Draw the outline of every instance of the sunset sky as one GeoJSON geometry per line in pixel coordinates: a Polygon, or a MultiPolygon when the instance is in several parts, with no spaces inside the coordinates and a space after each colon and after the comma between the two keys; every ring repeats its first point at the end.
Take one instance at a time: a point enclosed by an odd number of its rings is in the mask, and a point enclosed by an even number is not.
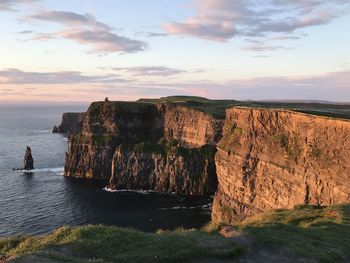
{"type": "Polygon", "coordinates": [[[0,0],[0,102],[85,102],[104,99],[107,95],[111,100],[132,100],[144,97],[158,97],[172,95],[194,95],[215,98],[249,100],[307,100],[350,101],[350,0],[131,0],[59,0],[0,0]]]}

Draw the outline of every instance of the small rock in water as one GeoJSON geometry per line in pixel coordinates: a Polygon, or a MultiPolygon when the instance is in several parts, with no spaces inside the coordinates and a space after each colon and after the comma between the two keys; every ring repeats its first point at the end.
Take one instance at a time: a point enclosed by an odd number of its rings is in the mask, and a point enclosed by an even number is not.
{"type": "Polygon", "coordinates": [[[34,161],[32,156],[31,149],[28,145],[26,148],[24,159],[24,170],[34,170],[34,161]]]}

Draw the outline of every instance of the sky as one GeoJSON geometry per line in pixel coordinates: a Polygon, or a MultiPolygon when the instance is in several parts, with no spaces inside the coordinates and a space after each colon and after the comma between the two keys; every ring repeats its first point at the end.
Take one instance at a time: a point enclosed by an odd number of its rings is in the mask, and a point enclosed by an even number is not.
{"type": "Polygon", "coordinates": [[[25,102],[87,102],[101,100],[108,96],[110,100],[132,100],[177,95],[192,95],[218,99],[257,100],[321,100],[341,102],[350,102],[350,0],[112,0],[59,0],[0,0],[0,103],[25,102]]]}

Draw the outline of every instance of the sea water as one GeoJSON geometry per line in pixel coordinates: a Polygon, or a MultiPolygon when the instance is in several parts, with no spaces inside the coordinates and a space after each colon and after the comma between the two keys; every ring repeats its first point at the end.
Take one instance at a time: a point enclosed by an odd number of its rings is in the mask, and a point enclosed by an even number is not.
{"type": "Polygon", "coordinates": [[[88,224],[102,224],[133,228],[145,231],[155,231],[159,229],[174,229],[178,227],[191,228],[199,228],[210,220],[210,197],[193,197],[171,194],[161,194],[152,192],[106,191],[106,182],[99,182],[63,177],[64,160],[68,142],[67,138],[63,135],[51,133],[52,127],[60,123],[62,112],[76,112],[85,111],[88,106],[70,105],[0,105],[0,237],[11,235],[34,234],[43,234],[65,225],[72,226],[88,224]],[[34,160],[35,170],[30,173],[15,170],[23,167],[23,159],[26,145],[31,147],[34,160]]]}

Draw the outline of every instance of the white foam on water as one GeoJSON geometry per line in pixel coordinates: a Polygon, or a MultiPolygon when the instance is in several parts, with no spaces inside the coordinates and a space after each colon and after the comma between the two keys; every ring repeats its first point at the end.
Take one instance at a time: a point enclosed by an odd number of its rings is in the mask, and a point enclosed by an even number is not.
{"type": "Polygon", "coordinates": [[[28,170],[20,169],[16,170],[17,172],[26,173],[38,173],[49,172],[56,173],[58,175],[63,175],[64,173],[64,167],[55,167],[53,168],[41,168],[32,170],[28,170]]]}
{"type": "Polygon", "coordinates": [[[41,131],[34,130],[33,133],[38,134],[48,133],[52,133],[52,130],[39,130],[41,131]]]}
{"type": "Polygon", "coordinates": [[[129,192],[134,193],[145,194],[149,194],[155,192],[154,190],[133,190],[123,189],[119,189],[117,190],[106,187],[102,189],[102,190],[113,193],[118,192],[129,192]]]}
{"type": "Polygon", "coordinates": [[[199,208],[205,210],[209,210],[207,209],[211,207],[211,202],[210,204],[197,206],[183,207],[185,206],[179,206],[164,208],[159,208],[159,210],[181,210],[179,209],[184,210],[191,210],[199,208]]]}

